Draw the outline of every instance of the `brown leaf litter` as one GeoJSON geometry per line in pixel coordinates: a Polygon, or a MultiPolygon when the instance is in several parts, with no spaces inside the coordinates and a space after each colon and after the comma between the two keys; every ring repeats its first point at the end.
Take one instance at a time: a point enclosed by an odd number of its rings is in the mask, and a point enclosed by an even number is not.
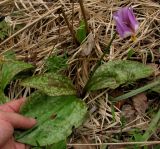
{"type": "MultiPolygon", "coordinates": [[[[127,59],[128,49],[133,48],[135,53],[131,59],[133,60],[137,60],[144,63],[158,63],[160,58],[158,50],[160,43],[159,37],[160,19],[160,5],[157,1],[149,0],[142,0],[136,1],[126,0],[122,1],[114,0],[107,1],[101,0],[83,0],[85,9],[87,13],[86,17],[88,22],[89,28],[94,38],[90,37],[90,33],[84,44],[85,45],[76,46],[73,42],[72,36],[62,14],[58,12],[62,6],[68,20],[75,31],[79,25],[79,21],[83,19],[78,0],[71,1],[69,0],[51,0],[53,1],[45,0],[1,0],[0,5],[0,15],[8,17],[9,23],[13,31],[9,33],[9,37],[0,43],[0,50],[1,54],[10,50],[15,51],[17,59],[24,60],[37,66],[36,73],[41,73],[45,59],[50,55],[57,55],[62,56],[67,52],[69,68],[65,73],[66,76],[70,77],[80,94],[89,74],[102,54],[115,30],[115,25],[112,19],[113,13],[121,7],[124,6],[132,6],[140,25],[137,35],[137,39],[134,43],[130,40],[124,39],[117,37],[114,41],[110,51],[105,55],[104,62],[116,59],[127,59]]],[[[109,142],[110,140],[119,141],[114,139],[114,134],[119,134],[121,131],[120,115],[125,111],[125,115],[129,114],[128,118],[132,117],[136,122],[136,115],[134,118],[134,112],[144,115],[147,108],[146,98],[144,94],[133,97],[133,106],[127,105],[120,110],[121,106],[125,105],[124,103],[118,108],[112,104],[108,97],[108,89],[87,94],[83,100],[86,102],[90,111],[94,108],[94,112],[89,113],[88,119],[86,121],[78,130],[80,136],[82,135],[87,136],[94,142],[100,143],[105,142],[109,142]],[[112,140],[109,135],[113,137],[112,140]]],[[[9,90],[9,94],[16,96],[16,93],[21,96],[30,94],[30,89],[23,89],[18,87],[18,83],[14,85],[14,90],[9,90]]],[[[133,129],[139,127],[143,128],[149,120],[144,118],[144,122],[132,123],[124,128],[123,132],[128,132],[133,129]]],[[[159,65],[156,72],[155,71],[155,76],[159,75],[159,65]]],[[[71,136],[71,140],[76,140],[77,137],[71,136]]]]}
{"type": "Polygon", "coordinates": [[[141,93],[137,95],[132,98],[133,104],[135,109],[138,113],[140,115],[144,115],[146,110],[147,110],[148,106],[148,104],[147,97],[145,93],[141,93]]]}
{"type": "Polygon", "coordinates": [[[78,140],[77,141],[76,143],[79,144],[89,144],[87,145],[77,145],[73,146],[73,149],[96,149],[96,146],[89,145],[92,144],[91,139],[90,141],[87,137],[83,136],[80,136],[82,137],[78,140]]]}

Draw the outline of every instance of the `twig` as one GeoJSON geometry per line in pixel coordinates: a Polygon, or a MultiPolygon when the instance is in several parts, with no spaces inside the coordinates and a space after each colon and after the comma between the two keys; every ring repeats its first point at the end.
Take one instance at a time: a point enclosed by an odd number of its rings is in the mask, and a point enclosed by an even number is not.
{"type": "Polygon", "coordinates": [[[89,29],[88,24],[86,17],[85,8],[84,10],[83,0],[79,0],[79,2],[82,13],[84,19],[87,35],[89,33],[89,29]]]}
{"type": "Polygon", "coordinates": [[[77,44],[77,39],[76,41],[75,33],[67,18],[65,13],[62,7],[60,9],[64,18],[65,21],[67,25],[69,30],[70,30],[71,35],[75,44],[77,44]]]}
{"type": "Polygon", "coordinates": [[[74,0],[72,2],[72,17],[71,22],[72,20],[71,25],[72,29],[73,29],[73,25],[74,17],[74,0]]]}

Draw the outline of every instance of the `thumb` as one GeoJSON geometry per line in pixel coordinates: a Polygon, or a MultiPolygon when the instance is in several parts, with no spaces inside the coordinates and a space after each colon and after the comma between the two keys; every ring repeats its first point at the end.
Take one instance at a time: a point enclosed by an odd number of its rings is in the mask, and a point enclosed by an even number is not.
{"type": "Polygon", "coordinates": [[[6,142],[7,144],[7,141],[11,138],[14,131],[14,129],[10,123],[6,121],[0,119],[0,149],[6,142]]]}

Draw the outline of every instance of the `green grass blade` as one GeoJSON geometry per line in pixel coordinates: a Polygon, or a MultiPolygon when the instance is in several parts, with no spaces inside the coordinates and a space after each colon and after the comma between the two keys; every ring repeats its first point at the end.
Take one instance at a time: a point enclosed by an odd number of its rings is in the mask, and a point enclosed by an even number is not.
{"type": "Polygon", "coordinates": [[[159,127],[158,123],[160,119],[160,108],[159,110],[155,116],[152,120],[151,123],[150,123],[148,128],[142,137],[142,140],[140,141],[147,141],[150,137],[157,129],[157,127],[159,127]]]}
{"type": "Polygon", "coordinates": [[[153,82],[146,85],[137,89],[131,91],[123,95],[117,97],[112,100],[112,101],[117,102],[131,97],[143,92],[152,88],[158,85],[159,83],[160,85],[160,80],[155,80],[157,81],[153,81],[153,82]]]}

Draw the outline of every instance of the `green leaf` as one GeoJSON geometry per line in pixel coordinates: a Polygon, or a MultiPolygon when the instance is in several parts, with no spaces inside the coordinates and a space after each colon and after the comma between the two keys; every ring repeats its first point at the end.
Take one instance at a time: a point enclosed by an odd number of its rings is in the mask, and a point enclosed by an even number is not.
{"type": "Polygon", "coordinates": [[[90,90],[96,90],[106,88],[114,89],[118,87],[122,84],[132,82],[142,78],[145,78],[151,75],[154,71],[151,67],[135,61],[123,60],[114,60],[116,61],[111,61],[100,66],[96,71],[92,77],[90,81],[87,86],[87,89],[90,90]]]}
{"type": "Polygon", "coordinates": [[[129,50],[127,54],[127,58],[130,59],[135,52],[132,48],[129,48],[129,50]]]}
{"type": "Polygon", "coordinates": [[[53,144],[51,145],[46,147],[46,149],[67,149],[66,142],[67,141],[63,140],[55,144],[53,144]]]}
{"type": "Polygon", "coordinates": [[[8,36],[8,32],[10,28],[8,24],[7,25],[7,21],[6,23],[4,19],[3,21],[0,22],[0,39],[2,40],[6,39],[4,38],[8,36]]]}
{"type": "Polygon", "coordinates": [[[41,93],[35,92],[37,93],[32,94],[24,105],[21,110],[21,114],[25,116],[37,118],[37,125],[33,128],[31,129],[16,135],[16,137],[17,141],[35,146],[39,145],[42,146],[50,145],[66,139],[71,133],[73,127],[77,128],[80,124],[81,125],[85,117],[87,110],[85,103],[76,97],[74,96],[48,96],[41,93]]]}
{"type": "Polygon", "coordinates": [[[66,142],[66,140],[63,140],[59,142],[45,147],[33,147],[30,149],[67,149],[66,142]]]}
{"type": "Polygon", "coordinates": [[[4,92],[1,90],[0,91],[0,104],[4,104],[5,102],[9,101],[9,98],[5,96],[4,92]]]}
{"type": "Polygon", "coordinates": [[[156,144],[158,145],[154,145],[154,149],[160,149],[160,145],[156,144]]]}
{"type": "Polygon", "coordinates": [[[14,51],[12,50],[8,50],[10,51],[5,51],[7,52],[3,53],[3,55],[5,59],[16,60],[16,55],[14,51]]]}
{"type": "Polygon", "coordinates": [[[22,81],[21,84],[23,86],[35,88],[45,93],[50,96],[68,95],[75,95],[76,93],[74,87],[71,82],[67,77],[54,73],[45,73],[40,75],[28,78],[22,81]]]}
{"type": "Polygon", "coordinates": [[[21,61],[9,60],[5,59],[2,61],[0,61],[0,86],[1,90],[4,90],[6,86],[15,76],[16,75],[20,72],[33,67],[31,64],[28,64],[21,61]]]}
{"type": "Polygon", "coordinates": [[[87,33],[86,30],[85,23],[82,19],[82,21],[80,21],[80,25],[77,30],[76,33],[76,38],[79,43],[82,43],[86,37],[87,33]]]}
{"type": "Polygon", "coordinates": [[[159,127],[158,122],[159,124],[160,116],[160,110],[159,110],[151,121],[151,122],[148,127],[144,134],[143,135],[141,139],[141,141],[147,141],[151,136],[155,131],[156,133],[156,131],[159,127]]]}
{"type": "Polygon", "coordinates": [[[45,69],[46,67],[47,71],[52,72],[57,72],[63,70],[67,68],[67,56],[66,55],[62,57],[54,55],[52,56],[51,56],[47,59],[45,63],[45,69]]]}

